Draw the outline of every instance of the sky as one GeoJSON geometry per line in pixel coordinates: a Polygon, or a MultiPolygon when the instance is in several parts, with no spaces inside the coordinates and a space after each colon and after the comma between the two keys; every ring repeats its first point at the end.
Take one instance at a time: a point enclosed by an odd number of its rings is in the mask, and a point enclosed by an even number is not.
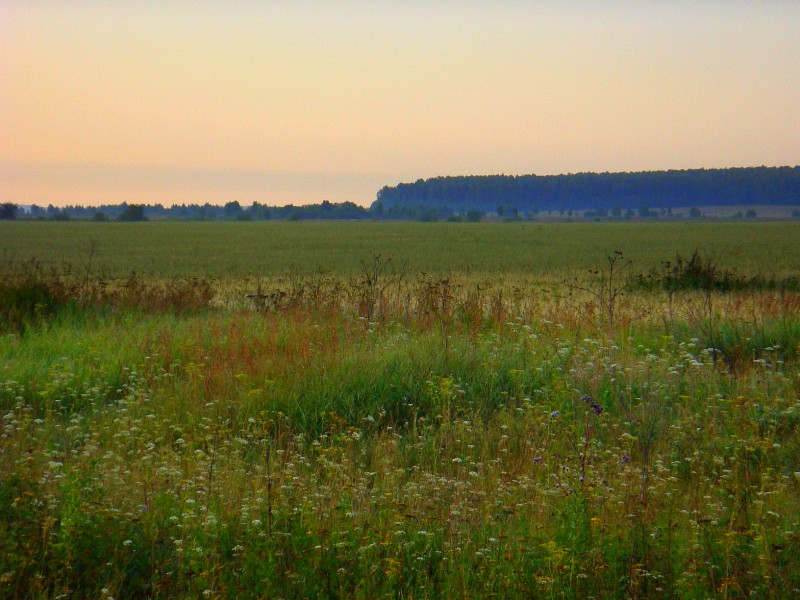
{"type": "Polygon", "coordinates": [[[800,164],[800,1],[681,0],[663,1],[377,0],[280,1],[0,0],[0,202],[48,205],[120,203],[261,203],[275,205],[351,201],[368,206],[381,186],[441,175],[559,173],[800,164]]]}

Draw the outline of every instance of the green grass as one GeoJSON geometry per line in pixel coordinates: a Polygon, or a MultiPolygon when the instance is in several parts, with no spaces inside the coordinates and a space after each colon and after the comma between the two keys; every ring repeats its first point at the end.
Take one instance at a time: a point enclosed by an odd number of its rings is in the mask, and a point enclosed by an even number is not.
{"type": "Polygon", "coordinates": [[[587,274],[576,283],[561,282],[573,268],[608,268],[605,256],[616,247],[648,264],[712,246],[727,269],[796,277],[796,250],[785,225],[630,225],[442,224],[18,224],[0,228],[28,241],[2,242],[7,258],[73,259],[78,263],[96,238],[92,272],[51,273],[17,261],[2,280],[6,309],[0,325],[0,598],[88,597],[506,598],[785,598],[800,587],[800,292],[768,287],[711,288],[634,286],[619,278],[613,324],[608,322],[608,278],[587,274]],[[268,255],[272,248],[331,268],[332,276],[292,276],[288,262],[263,270],[234,251],[233,239],[268,255]],[[392,250],[410,255],[405,276],[350,277],[362,259],[392,250]],[[167,281],[132,280],[110,292],[96,279],[102,269],[124,277],[132,267],[167,281]],[[265,281],[263,305],[232,299],[261,275],[265,281]],[[233,278],[211,298],[202,282],[184,279],[206,273],[233,278]],[[722,253],[734,236],[753,235],[752,253],[722,253]],[[182,253],[172,251],[194,243],[195,263],[182,253]],[[421,275],[426,260],[445,274],[421,275]],[[540,264],[529,255],[558,257],[540,264]],[[484,251],[464,256],[470,243],[484,251]]]}
{"type": "Polygon", "coordinates": [[[278,276],[293,271],[306,273],[321,269],[341,276],[359,272],[361,263],[377,254],[392,258],[396,268],[409,273],[473,273],[493,277],[505,275],[544,277],[555,272],[581,271],[597,263],[598,258],[620,249],[643,273],[680,253],[689,257],[696,248],[706,257],[712,257],[723,267],[780,277],[800,271],[800,222],[752,223],[483,223],[473,224],[441,223],[327,223],[323,222],[293,223],[60,223],[0,222],[0,260],[26,260],[34,257],[46,264],[59,265],[65,262],[85,270],[94,244],[93,272],[119,277],[134,271],[161,277],[209,276],[231,278],[246,276],[278,276]]]}

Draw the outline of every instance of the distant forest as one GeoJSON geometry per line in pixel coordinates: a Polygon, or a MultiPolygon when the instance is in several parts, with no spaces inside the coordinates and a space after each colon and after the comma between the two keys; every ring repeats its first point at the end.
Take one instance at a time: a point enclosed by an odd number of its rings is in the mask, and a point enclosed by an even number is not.
{"type": "Polygon", "coordinates": [[[484,213],[535,214],[541,211],[589,211],[601,215],[622,211],[646,212],[699,206],[738,205],[800,205],[800,167],[768,167],[680,170],[620,173],[584,173],[550,176],[525,175],[519,176],[504,175],[439,177],[382,188],[370,210],[384,217],[397,218],[428,211],[440,216],[478,211],[484,213]]]}
{"type": "Polygon", "coordinates": [[[129,204],[90,206],[73,205],[59,208],[51,205],[45,207],[34,205],[25,209],[13,204],[0,205],[0,219],[9,218],[48,220],[139,221],[154,220],[182,220],[205,221],[228,220],[248,221],[261,220],[284,220],[339,219],[346,220],[365,219],[370,217],[369,210],[352,202],[332,203],[325,200],[321,203],[300,206],[290,205],[275,207],[265,205],[255,202],[249,206],[243,206],[236,200],[223,205],[203,204],[183,204],[166,207],[161,204],[129,204]]]}
{"type": "MultiPolygon", "coordinates": [[[[525,175],[511,176],[504,175],[439,177],[383,187],[370,207],[366,208],[351,202],[280,206],[276,207],[255,203],[246,207],[234,200],[223,205],[203,204],[184,204],[171,206],[135,204],[54,207],[37,205],[23,208],[11,203],[0,204],[0,219],[92,220],[96,221],[191,220],[336,220],[385,219],[430,221],[441,220],[459,220],[478,221],[487,216],[509,220],[536,218],[541,213],[556,213],[572,219],[702,217],[702,212],[696,207],[770,205],[800,207],[800,166],[680,170],[620,173],[584,173],[550,176],[525,175]]],[[[751,209],[731,216],[747,218],[756,217],[755,211],[751,209]]],[[[800,218],[800,210],[794,210],[791,217],[800,218]]]]}

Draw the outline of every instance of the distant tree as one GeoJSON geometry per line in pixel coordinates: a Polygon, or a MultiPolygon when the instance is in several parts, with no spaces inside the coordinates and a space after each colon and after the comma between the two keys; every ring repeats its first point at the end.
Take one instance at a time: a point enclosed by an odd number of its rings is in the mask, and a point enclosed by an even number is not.
{"type": "Polygon", "coordinates": [[[792,219],[793,218],[800,218],[800,209],[796,209],[791,212],[792,219]]]}
{"type": "Polygon", "coordinates": [[[745,217],[749,219],[756,218],[757,214],[755,210],[751,208],[752,209],[748,209],[745,213],[745,217]]]}
{"type": "Polygon", "coordinates": [[[70,215],[68,211],[61,209],[63,210],[59,210],[52,215],[53,220],[58,221],[68,221],[71,219],[70,215]]]}
{"type": "Polygon", "coordinates": [[[471,209],[466,212],[465,217],[466,221],[471,222],[480,222],[485,214],[481,211],[475,209],[471,209]]]}
{"type": "Polygon", "coordinates": [[[104,222],[108,220],[108,216],[105,212],[101,211],[96,211],[93,216],[93,220],[97,222],[104,222]]]}
{"type": "Polygon", "coordinates": [[[692,207],[689,211],[689,216],[692,218],[698,218],[702,217],[702,213],[700,209],[696,207],[692,207]]]}
{"type": "Polygon", "coordinates": [[[376,218],[380,219],[384,217],[384,204],[379,200],[372,204],[372,205],[369,209],[369,213],[376,218]]]}
{"type": "Polygon", "coordinates": [[[266,206],[261,204],[257,202],[253,202],[252,206],[245,212],[251,214],[254,220],[267,220],[271,219],[271,212],[266,206]]]}
{"type": "Polygon", "coordinates": [[[226,219],[237,219],[242,212],[242,207],[238,201],[232,201],[224,204],[224,215],[226,219]]]}
{"type": "Polygon", "coordinates": [[[742,219],[744,215],[743,215],[742,211],[737,211],[733,216],[734,219],[742,219]]]}
{"type": "Polygon", "coordinates": [[[11,220],[16,219],[18,209],[18,205],[11,203],[4,203],[0,205],[0,220],[11,220]]]}
{"type": "Polygon", "coordinates": [[[146,219],[144,212],[145,206],[142,204],[131,204],[127,205],[119,217],[120,221],[130,222],[141,221],[145,221],[146,219]]]}

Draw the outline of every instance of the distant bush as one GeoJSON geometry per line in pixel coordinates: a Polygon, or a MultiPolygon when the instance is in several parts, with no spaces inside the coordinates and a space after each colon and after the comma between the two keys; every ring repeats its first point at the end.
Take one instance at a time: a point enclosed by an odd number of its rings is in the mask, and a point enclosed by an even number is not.
{"type": "Polygon", "coordinates": [[[0,329],[22,330],[31,322],[37,319],[50,317],[68,304],[70,291],[59,278],[45,271],[37,261],[32,260],[25,263],[7,265],[0,279],[0,329]]]}
{"type": "Polygon", "coordinates": [[[782,289],[794,291],[800,289],[800,281],[795,276],[781,279],[768,278],[758,275],[749,277],[739,274],[735,270],[720,267],[711,259],[702,257],[696,249],[689,259],[677,253],[674,261],[664,261],[659,269],[652,269],[648,275],[638,275],[638,282],[644,287],[660,287],[669,291],[687,290],[722,291],[757,289],[782,289]]]}
{"type": "Polygon", "coordinates": [[[44,268],[36,259],[24,262],[7,264],[0,272],[0,331],[24,331],[31,325],[50,321],[65,311],[108,308],[157,312],[170,312],[182,313],[191,312],[208,307],[214,296],[210,282],[205,279],[196,277],[169,280],[165,283],[145,280],[132,273],[122,283],[110,284],[103,280],[91,279],[66,266],[61,270],[44,268]]]}

